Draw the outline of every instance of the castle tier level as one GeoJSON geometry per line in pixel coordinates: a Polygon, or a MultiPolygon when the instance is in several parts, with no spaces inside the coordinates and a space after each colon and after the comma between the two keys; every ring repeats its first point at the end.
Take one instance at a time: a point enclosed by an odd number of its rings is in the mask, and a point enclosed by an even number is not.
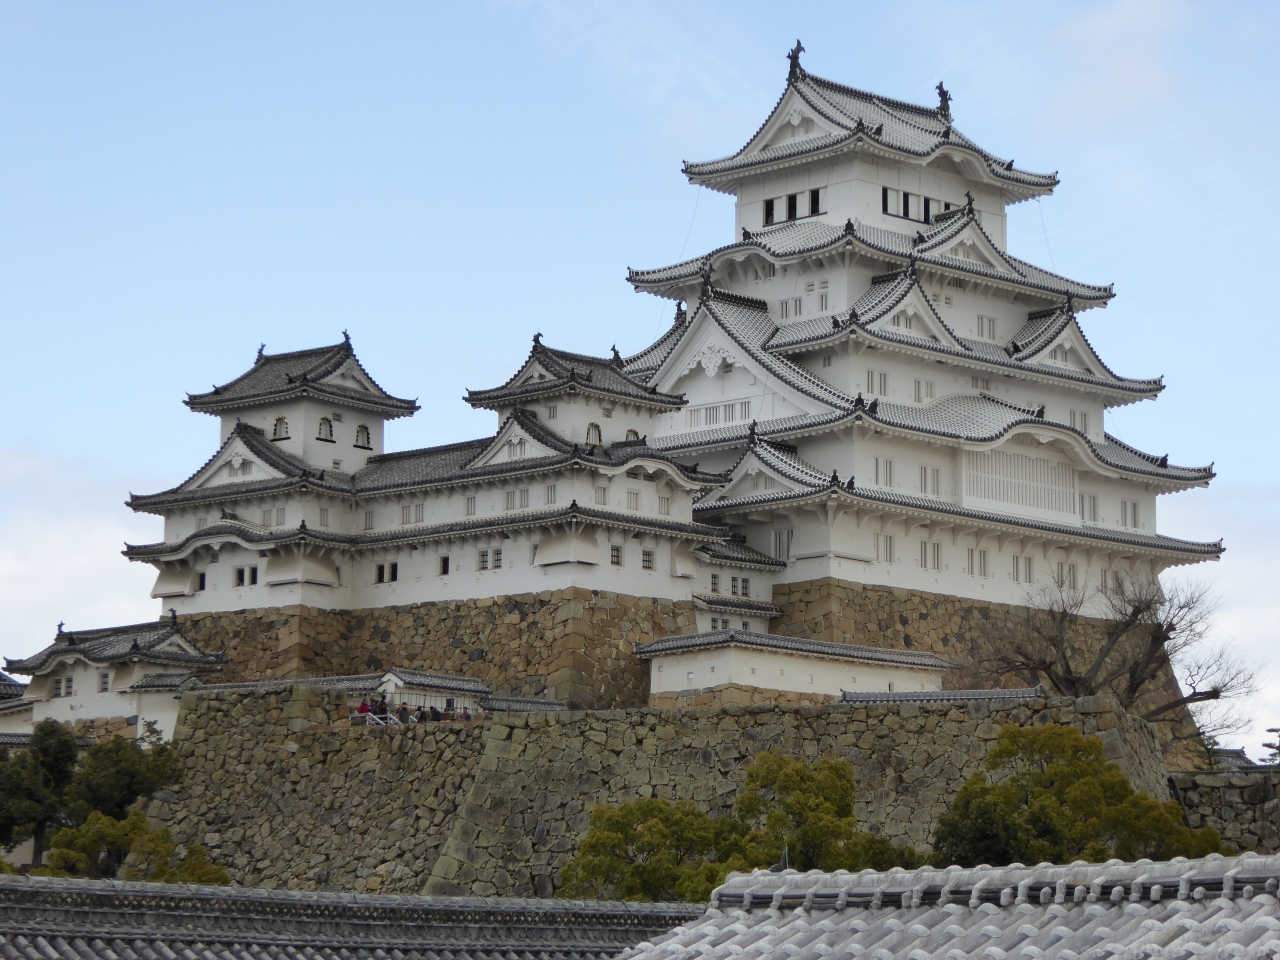
{"type": "Polygon", "coordinates": [[[468,393],[467,403],[496,413],[497,433],[470,442],[385,454],[384,422],[416,413],[417,403],[389,395],[359,363],[350,343],[258,357],[249,372],[186,403],[221,420],[221,446],[203,466],[175,489],[130,500],[132,508],[165,517],[164,540],[125,551],[159,572],[152,595],[183,618],[223,624],[233,611],[345,611],[343,625],[294,640],[296,657],[268,661],[276,673],[400,666],[455,670],[490,661],[485,681],[516,692],[520,674],[540,677],[552,694],[590,705],[643,700],[648,674],[634,647],[669,634],[739,630],[876,646],[905,644],[887,631],[918,603],[1016,607],[1051,580],[1104,594],[1121,578],[1153,578],[1167,567],[1218,558],[1221,542],[1189,542],[1157,533],[1157,496],[1210,482],[1213,468],[1174,466],[1168,456],[1143,453],[1103,429],[1106,409],[1157,397],[1162,379],[1119,376],[1093,350],[1076,317],[1111,300],[1111,286],[1074,282],[1006,252],[1006,207],[1053,192],[1057,175],[1030,173],[980,148],[954,127],[945,90],[936,109],[886,99],[807,74],[795,55],[784,94],[751,140],[732,157],[684,166],[689,181],[736,197],[733,242],[681,264],[628,272],[634,289],[676,301],[674,323],[658,341],[633,356],[590,357],[551,348],[535,336],[526,361],[504,385],[468,393]],[[365,644],[347,663],[332,650],[339,643],[365,644]],[[844,605],[843,620],[813,612],[820,603],[844,605]],[[462,647],[467,663],[432,653],[462,647]],[[611,687],[611,673],[639,679],[611,687]]]}

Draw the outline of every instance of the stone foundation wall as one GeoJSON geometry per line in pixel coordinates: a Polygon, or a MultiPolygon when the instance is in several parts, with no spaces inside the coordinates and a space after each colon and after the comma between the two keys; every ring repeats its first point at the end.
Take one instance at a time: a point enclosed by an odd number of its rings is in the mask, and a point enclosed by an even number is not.
{"type": "Polygon", "coordinates": [[[859,779],[856,815],[867,828],[899,841],[926,846],[935,820],[968,777],[978,771],[1002,725],[1060,722],[1103,737],[1107,754],[1124,768],[1137,788],[1168,796],[1158,744],[1152,728],[1120,712],[1111,698],[1002,700],[964,703],[800,706],[775,705],[498,715],[490,725],[426,724],[401,728],[351,727],[346,700],[297,685],[281,694],[186,694],[174,741],[187,770],[181,786],[154,798],[147,813],[183,842],[202,841],[237,882],[292,888],[547,896],[588,826],[591,808],[644,796],[690,799],[717,815],[730,811],[754,755],[774,749],[805,758],[834,757],[851,761],[859,779]]]}
{"type": "Polygon", "coordinates": [[[1172,791],[1185,810],[1188,825],[1192,827],[1211,826],[1217,829],[1226,841],[1242,851],[1255,851],[1261,854],[1274,854],[1280,851],[1280,768],[1254,771],[1207,772],[1180,772],[1169,777],[1172,791]]]}
{"type": "Polygon", "coordinates": [[[650,694],[648,702],[649,707],[668,708],[682,708],[742,705],[784,704],[810,706],[818,706],[836,702],[839,698],[832,695],[775,690],[738,684],[722,684],[712,687],[650,694]]]}
{"type": "Polygon", "coordinates": [[[108,740],[115,736],[119,736],[129,739],[135,739],[137,735],[137,716],[126,717],[118,716],[109,718],[78,719],[71,724],[72,732],[78,737],[88,737],[99,741],[108,740]]]}
{"type": "MultiPolygon", "coordinates": [[[[791,636],[878,647],[928,651],[952,660],[963,667],[971,663],[979,644],[990,631],[1011,635],[1024,628],[1025,607],[907,589],[864,584],[824,577],[818,580],[775,585],[771,600],[784,613],[771,622],[771,632],[791,636]]],[[[1188,769],[1204,762],[1199,746],[1186,738],[1195,736],[1195,725],[1185,708],[1171,722],[1158,724],[1167,763],[1173,769],[1188,769]]],[[[1181,695],[1173,672],[1167,671],[1151,694],[1140,700],[1137,712],[1181,695]]],[[[968,676],[946,680],[948,687],[988,687],[1000,685],[992,676],[968,676]]],[[[1010,680],[1007,686],[1024,686],[1024,682],[1010,680]]]]}
{"type": "Polygon", "coordinates": [[[643,705],[648,695],[648,665],[631,655],[635,646],[669,635],[696,631],[693,603],[627,595],[573,588],[532,594],[350,611],[293,607],[191,615],[178,618],[190,638],[208,649],[226,650],[227,660],[219,679],[239,681],[373,672],[395,666],[468,676],[489,685],[496,693],[531,696],[544,694],[582,708],[643,705]]]}

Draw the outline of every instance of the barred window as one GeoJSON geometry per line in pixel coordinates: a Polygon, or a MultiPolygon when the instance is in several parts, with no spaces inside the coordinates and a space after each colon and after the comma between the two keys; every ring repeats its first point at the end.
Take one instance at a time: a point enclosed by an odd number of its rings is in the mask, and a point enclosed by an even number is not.
{"type": "Polygon", "coordinates": [[[646,570],[654,570],[654,551],[650,550],[644,550],[642,553],[642,568],[646,570]]]}

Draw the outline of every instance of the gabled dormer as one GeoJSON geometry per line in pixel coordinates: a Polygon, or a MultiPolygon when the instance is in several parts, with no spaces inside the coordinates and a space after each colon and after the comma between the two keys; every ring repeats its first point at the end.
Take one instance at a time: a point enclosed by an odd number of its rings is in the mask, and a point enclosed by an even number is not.
{"type": "Polygon", "coordinates": [[[416,402],[391,396],[366,372],[356,357],[348,337],[343,342],[332,346],[280,354],[266,354],[261,347],[252,368],[237,378],[206,393],[189,395],[185,405],[196,411],[220,416],[224,441],[241,421],[262,429],[269,442],[319,468],[353,472],[364,466],[369,457],[383,453],[384,422],[388,420],[411,415],[418,409],[416,402]]]}

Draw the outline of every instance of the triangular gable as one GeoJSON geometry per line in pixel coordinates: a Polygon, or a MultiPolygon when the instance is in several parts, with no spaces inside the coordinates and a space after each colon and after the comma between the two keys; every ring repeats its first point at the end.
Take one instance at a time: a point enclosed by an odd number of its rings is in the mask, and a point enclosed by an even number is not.
{"type": "Polygon", "coordinates": [[[749,446],[732,470],[730,480],[726,485],[699,502],[699,506],[709,505],[721,500],[758,496],[770,497],[797,492],[808,492],[825,487],[825,479],[815,470],[803,462],[781,455],[762,442],[749,446]]]}
{"type": "Polygon", "coordinates": [[[268,462],[261,451],[256,450],[241,432],[233,431],[220,449],[200,470],[177,489],[181,491],[193,490],[226,484],[284,478],[286,474],[268,462]]]}
{"type": "Polygon", "coordinates": [[[879,308],[880,317],[864,321],[863,328],[873,332],[940,342],[959,349],[967,349],[944,323],[917,282],[912,284],[899,299],[881,304],[879,308]]]}
{"type": "Polygon", "coordinates": [[[533,458],[556,456],[564,452],[551,445],[550,439],[540,431],[529,429],[517,416],[511,416],[503,423],[493,441],[466,466],[467,470],[533,458]]]}
{"type": "Polygon", "coordinates": [[[847,132],[822,115],[793,86],[788,88],[771,115],[754,138],[739,153],[743,156],[750,156],[767,149],[814,138],[843,134],[847,132]]]}
{"type": "Polygon", "coordinates": [[[939,238],[918,246],[918,252],[951,257],[961,260],[979,263],[1019,278],[1019,274],[972,217],[965,217],[967,221],[961,230],[944,232],[939,238]]]}
{"type": "Polygon", "coordinates": [[[1025,363],[1035,363],[1080,372],[1084,372],[1103,379],[1112,380],[1119,379],[1101,360],[1088,342],[1074,317],[1056,335],[1048,339],[1032,353],[1020,355],[1018,359],[1025,363]]]}
{"type": "Polygon", "coordinates": [[[772,418],[826,411],[843,408],[838,391],[822,384],[815,377],[784,358],[765,353],[761,345],[778,330],[765,314],[752,318],[754,328],[738,330],[738,337],[716,318],[703,302],[683,335],[649,381],[659,392],[683,394],[691,407],[720,397],[719,389],[708,389],[717,374],[736,368],[755,378],[756,396],[774,395],[772,418]]]}
{"type": "Polygon", "coordinates": [[[352,355],[335,370],[324,377],[320,382],[350,389],[356,389],[382,396],[386,396],[385,392],[368,376],[352,355]]]}

